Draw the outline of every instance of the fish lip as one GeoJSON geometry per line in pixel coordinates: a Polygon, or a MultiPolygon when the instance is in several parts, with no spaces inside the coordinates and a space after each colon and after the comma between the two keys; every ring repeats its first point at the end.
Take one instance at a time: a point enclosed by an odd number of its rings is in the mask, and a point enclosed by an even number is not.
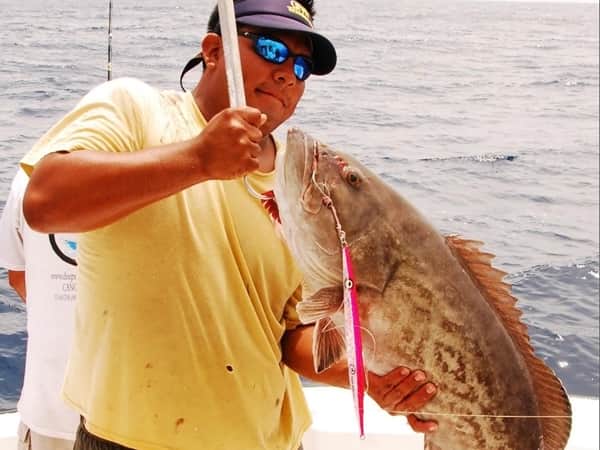
{"type": "Polygon", "coordinates": [[[312,214],[318,214],[320,211],[323,204],[322,200],[318,202],[317,208],[311,207],[311,200],[310,196],[314,194],[315,187],[313,178],[313,174],[315,159],[318,161],[319,151],[315,140],[311,138],[311,145],[309,145],[309,135],[304,134],[303,144],[304,158],[304,166],[302,182],[302,187],[303,187],[300,198],[300,201],[305,212],[312,214]]]}
{"type": "Polygon", "coordinates": [[[302,181],[304,187],[303,194],[307,191],[310,186],[312,182],[313,159],[314,155],[308,151],[309,147],[308,142],[308,136],[304,133],[303,140],[304,162],[303,178],[302,181]]]}
{"type": "Polygon", "coordinates": [[[277,155],[276,164],[276,170],[283,182],[279,183],[282,191],[286,183],[282,180],[293,180],[297,177],[297,181],[300,186],[300,201],[304,192],[311,183],[312,159],[312,153],[308,151],[309,147],[308,139],[308,135],[297,128],[290,128],[287,133],[286,151],[281,155],[277,155]],[[302,166],[294,162],[301,159],[301,157],[303,160],[302,166]],[[294,171],[294,166],[298,167],[297,171],[294,171]],[[303,154],[299,155],[300,151],[303,154]]]}
{"type": "MultiPolygon", "coordinates": [[[[290,128],[287,133],[285,148],[284,152],[278,152],[276,156],[275,166],[276,178],[274,185],[274,191],[275,197],[282,207],[287,204],[286,208],[293,208],[294,202],[301,202],[306,183],[307,161],[307,135],[298,128],[290,128]]],[[[281,218],[283,222],[284,215],[281,218]]]]}

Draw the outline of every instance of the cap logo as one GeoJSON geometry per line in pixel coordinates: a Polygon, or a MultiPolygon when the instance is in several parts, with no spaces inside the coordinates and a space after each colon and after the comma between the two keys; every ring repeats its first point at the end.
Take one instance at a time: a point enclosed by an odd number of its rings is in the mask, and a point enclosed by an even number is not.
{"type": "Polygon", "coordinates": [[[309,12],[299,2],[292,0],[287,8],[290,13],[298,16],[302,19],[311,27],[313,26],[309,12]]]}

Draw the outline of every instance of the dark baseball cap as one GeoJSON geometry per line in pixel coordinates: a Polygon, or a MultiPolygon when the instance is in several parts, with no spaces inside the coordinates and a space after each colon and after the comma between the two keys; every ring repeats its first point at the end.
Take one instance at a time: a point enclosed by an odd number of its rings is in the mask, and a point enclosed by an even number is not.
{"type": "Polygon", "coordinates": [[[336,65],[337,57],[333,44],[324,36],[314,30],[312,17],[302,4],[294,0],[239,0],[234,3],[235,15],[237,23],[256,27],[281,31],[295,31],[306,35],[312,41],[313,51],[312,57],[314,65],[312,73],[316,75],[324,75],[330,73],[336,65]]]}
{"type": "MultiPolygon", "coordinates": [[[[312,55],[313,65],[312,74],[317,75],[324,75],[330,73],[335,67],[337,60],[337,56],[335,48],[329,39],[314,30],[313,19],[309,12],[302,4],[295,0],[239,0],[234,2],[234,7],[236,23],[264,29],[299,32],[307,36],[311,41],[313,49],[312,55]]],[[[187,63],[180,76],[180,84],[183,89],[182,80],[184,75],[203,60],[200,54],[187,63]]],[[[218,9],[215,8],[217,22],[213,27],[209,27],[209,31],[220,32],[218,17],[218,9]]]]}

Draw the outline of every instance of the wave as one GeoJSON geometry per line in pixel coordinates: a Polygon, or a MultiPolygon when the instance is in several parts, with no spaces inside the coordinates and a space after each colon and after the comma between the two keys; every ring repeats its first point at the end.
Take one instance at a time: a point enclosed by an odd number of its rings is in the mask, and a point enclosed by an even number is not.
{"type": "Polygon", "coordinates": [[[3,380],[0,384],[0,413],[14,411],[15,405],[20,395],[24,373],[26,343],[27,337],[25,331],[12,334],[0,334],[0,380],[3,380]]]}
{"type": "Polygon", "coordinates": [[[564,80],[558,79],[554,79],[552,80],[544,80],[534,81],[526,84],[523,86],[531,86],[535,87],[539,86],[544,87],[554,85],[563,85],[567,87],[580,87],[597,86],[591,83],[579,80],[569,79],[564,80]]]}
{"type": "Polygon", "coordinates": [[[553,276],[559,276],[564,279],[598,280],[599,278],[600,254],[595,256],[586,258],[581,261],[559,266],[547,264],[537,265],[519,272],[510,275],[513,278],[517,281],[528,279],[553,276]]]}
{"type": "Polygon", "coordinates": [[[599,257],[595,256],[568,265],[538,265],[508,276],[507,281],[512,283],[515,296],[519,299],[518,305],[523,312],[523,320],[528,326],[531,339],[537,354],[558,374],[570,393],[582,395],[596,395],[600,386],[598,349],[600,345],[598,300],[599,288],[599,257]]]}
{"type": "Polygon", "coordinates": [[[490,154],[470,155],[459,156],[443,157],[426,157],[418,159],[421,161],[465,161],[482,162],[486,163],[489,162],[493,162],[504,161],[511,162],[517,159],[519,155],[509,154],[500,154],[488,153],[490,154]]]}

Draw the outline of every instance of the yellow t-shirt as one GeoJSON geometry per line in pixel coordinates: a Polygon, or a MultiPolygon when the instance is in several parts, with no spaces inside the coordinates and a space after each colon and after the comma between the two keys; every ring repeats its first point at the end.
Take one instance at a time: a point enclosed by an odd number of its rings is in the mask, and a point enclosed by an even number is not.
{"type": "MultiPolygon", "coordinates": [[[[148,206],[108,226],[81,235],[78,248],[79,276],[75,335],[62,396],[86,418],[86,427],[95,435],[131,447],[141,449],[296,449],[311,421],[298,376],[282,364],[280,340],[285,330],[298,325],[295,307],[299,294],[300,274],[263,204],[249,195],[241,180],[204,182],[148,206]]],[[[135,151],[196,136],[206,123],[190,94],[158,91],[135,79],[120,79],[96,87],[60,123],[47,132],[21,162],[28,171],[47,153],[63,150],[135,151]]],[[[253,173],[248,180],[259,193],[271,189],[274,173],[253,173]]]]}

